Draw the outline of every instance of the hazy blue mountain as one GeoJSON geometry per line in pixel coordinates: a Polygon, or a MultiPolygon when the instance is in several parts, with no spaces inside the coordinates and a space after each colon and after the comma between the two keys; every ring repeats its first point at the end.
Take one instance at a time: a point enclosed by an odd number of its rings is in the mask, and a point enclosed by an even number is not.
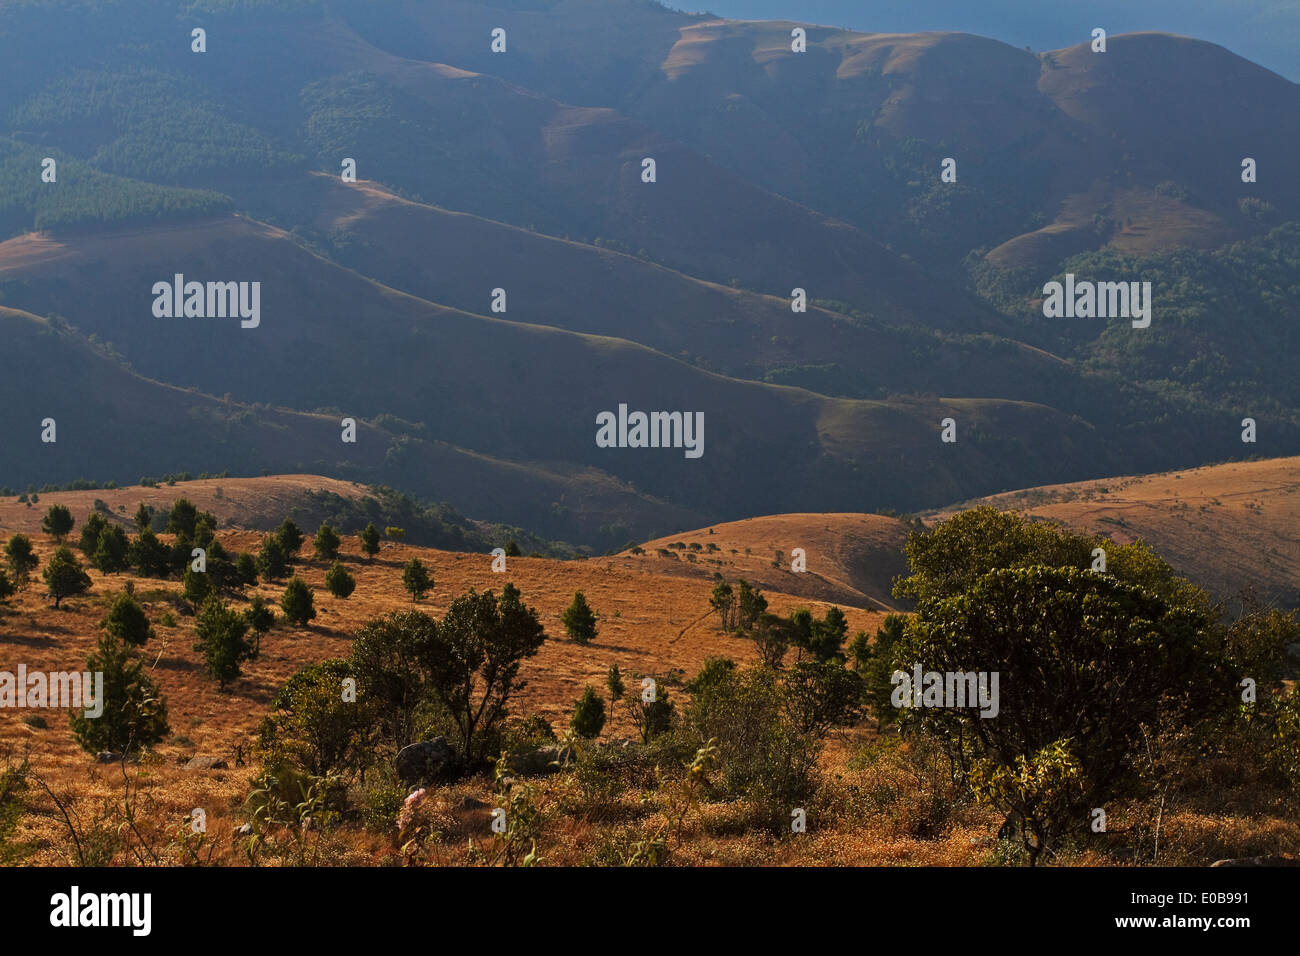
{"type": "Polygon", "coordinates": [[[1046,3],[1035,0],[910,0],[906,2],[863,2],[859,0],[715,0],[706,9],[721,16],[745,19],[787,19],[842,27],[868,32],[959,31],[975,33],[1039,51],[1070,46],[1088,37],[1095,26],[1111,32],[1161,31],[1192,36],[1219,44],[1294,81],[1300,81],[1300,3],[1295,0],[1125,0],[1056,0],[1046,3]]]}

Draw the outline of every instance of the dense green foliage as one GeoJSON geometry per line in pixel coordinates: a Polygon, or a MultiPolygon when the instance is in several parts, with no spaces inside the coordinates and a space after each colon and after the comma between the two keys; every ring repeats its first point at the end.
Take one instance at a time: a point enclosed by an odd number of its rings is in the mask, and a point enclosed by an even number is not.
{"type": "Polygon", "coordinates": [[[132,656],[128,645],[106,633],[100,639],[96,649],[87,660],[87,671],[103,674],[103,712],[97,716],[87,717],[83,711],[72,711],[71,722],[73,734],[84,749],[91,753],[105,751],[118,754],[131,754],[160,742],[169,734],[166,701],[141,661],[132,656]]]}

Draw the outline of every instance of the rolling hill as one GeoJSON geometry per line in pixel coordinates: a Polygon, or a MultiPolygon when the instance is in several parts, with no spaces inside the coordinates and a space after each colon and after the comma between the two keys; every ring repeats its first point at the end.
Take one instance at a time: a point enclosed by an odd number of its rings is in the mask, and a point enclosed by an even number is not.
{"type": "MultiPolygon", "coordinates": [[[[253,420],[371,422],[358,448],[337,449],[329,439],[258,441],[221,459],[205,430],[179,428],[177,402],[144,417],[165,436],[142,468],[121,443],[2,463],[0,480],[15,485],[135,478],[145,471],[311,472],[393,485],[474,516],[601,551],[689,527],[765,514],[918,509],[1022,486],[1185,467],[1242,455],[1236,421],[1259,418],[1261,454],[1300,454],[1300,404],[1285,372],[1296,356],[1295,184],[1276,174],[1296,148],[1297,86],[1210,43],[1160,34],[1114,35],[1104,56],[1082,45],[1039,55],[967,33],[864,33],[809,25],[807,53],[790,50],[791,21],[740,21],[683,13],[641,0],[465,3],[141,0],[128,22],[114,6],[65,1],[0,6],[0,58],[15,68],[0,97],[6,176],[0,194],[0,299],[7,308],[60,317],[125,373],[195,392],[197,404],[253,420]],[[1035,290],[1059,271],[1151,278],[1159,306],[1149,335],[1118,325],[1044,323],[1035,290]],[[704,459],[596,447],[596,414],[629,409],[700,411],[708,424],[704,459]],[[263,324],[152,317],[152,287],[178,273],[197,280],[261,282],[263,324]],[[67,177],[41,183],[36,158],[57,154],[67,177]],[[1259,182],[1240,183],[1240,157],[1258,159],[1259,182]],[[206,29],[211,53],[190,52],[189,29],[206,29]],[[958,159],[957,182],[939,181],[940,159],[958,159]],[[808,291],[809,312],[789,311],[794,287],[808,291]],[[957,444],[936,440],[947,417],[957,420],[957,444]],[[343,159],[356,159],[360,182],[340,181],[343,159]],[[491,51],[493,28],[508,31],[507,52],[491,51]],[[507,312],[490,311],[495,288],[507,290],[507,312]],[[644,158],[657,160],[655,182],[641,180],[644,158]]],[[[44,418],[45,385],[5,391],[19,422],[44,418]]],[[[27,362],[49,365],[45,337],[27,338],[27,362]]]]}
{"type": "MultiPolygon", "coordinates": [[[[425,438],[506,461],[599,469],[654,498],[722,519],[822,505],[862,510],[908,507],[1070,474],[1069,467],[1098,469],[1105,460],[1104,443],[1087,424],[1040,404],[989,399],[920,397],[878,401],[835,399],[804,390],[744,381],[711,374],[634,343],[461,312],[402,294],[310,253],[274,227],[236,216],[193,225],[99,233],[62,239],[30,234],[0,245],[0,282],[11,280],[31,309],[64,315],[83,332],[111,342],[141,375],[170,379],[242,403],[262,403],[372,419],[386,413],[406,422],[410,440],[425,438]],[[178,272],[206,279],[248,277],[262,283],[261,325],[248,330],[232,319],[158,319],[151,314],[151,288],[178,272]],[[704,412],[708,426],[704,457],[691,461],[679,450],[598,448],[595,441],[597,412],[628,408],[704,412]],[[969,441],[951,446],[938,442],[939,421],[947,414],[960,416],[969,441]],[[754,461],[786,461],[784,468],[755,480],[754,461]],[[911,477],[898,474],[898,462],[907,462],[911,477]],[[96,294],[84,293],[92,276],[96,294]]],[[[390,464],[405,488],[425,494],[428,463],[404,452],[400,441],[390,464]]],[[[451,495],[438,495],[459,508],[478,514],[451,495]]],[[[533,513],[545,512],[550,502],[531,502],[533,513]]],[[[495,518],[536,528],[538,521],[495,518]]]]}

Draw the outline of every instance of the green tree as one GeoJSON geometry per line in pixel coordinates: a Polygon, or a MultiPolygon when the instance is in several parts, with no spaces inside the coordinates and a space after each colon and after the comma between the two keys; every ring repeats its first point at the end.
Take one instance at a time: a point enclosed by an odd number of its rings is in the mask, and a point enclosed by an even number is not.
{"type": "Polygon", "coordinates": [[[589,645],[597,635],[597,625],[598,617],[588,604],[582,591],[576,591],[571,603],[562,614],[561,619],[567,634],[574,641],[582,645],[589,645]]]}
{"type": "Polygon", "coordinates": [[[339,598],[347,598],[355,591],[356,582],[354,577],[342,563],[336,560],[325,576],[325,583],[332,596],[339,598]]]}
{"type": "Polygon", "coordinates": [[[439,628],[436,619],[420,611],[403,610],[369,621],[357,631],[349,659],[349,666],[357,681],[359,698],[365,700],[374,708],[381,736],[397,750],[414,742],[420,714],[430,696],[428,666],[439,628]]]}
{"type": "Polygon", "coordinates": [[[304,535],[293,520],[286,517],[274,534],[279,541],[287,560],[291,561],[296,557],[304,542],[304,535]]]}
{"type": "Polygon", "coordinates": [[[92,581],[72,551],[65,546],[60,546],[48,561],[43,575],[51,597],[55,599],[55,608],[59,607],[62,599],[84,593],[91,588],[92,581]]]}
{"type": "Polygon", "coordinates": [[[1069,832],[1085,825],[1089,809],[1138,792],[1136,771],[1149,728],[1172,723],[1194,728],[1227,708],[1233,681],[1225,676],[1212,616],[1203,601],[1174,602],[1109,575],[1074,568],[1037,566],[991,571],[958,596],[923,598],[894,650],[894,666],[907,675],[918,662],[929,672],[958,676],[951,705],[915,708],[912,689],[900,682],[894,698],[904,730],[930,737],[958,767],[979,798],[1017,820],[1031,864],[1069,832]],[[997,681],[986,675],[983,697],[978,697],[971,661],[996,662],[997,681]]]}
{"type": "Polygon", "coordinates": [[[101,622],[101,626],[116,639],[130,646],[141,646],[154,636],[153,629],[143,608],[131,593],[120,592],[114,599],[105,618],[101,622]]]}
{"type": "Polygon", "coordinates": [[[846,668],[840,660],[800,660],[782,676],[785,691],[784,705],[792,727],[799,733],[822,739],[833,727],[851,723],[858,717],[863,692],[862,681],[858,674],[846,668]]]}
{"type": "Polygon", "coordinates": [[[187,565],[182,576],[182,596],[196,611],[214,592],[211,581],[207,573],[195,571],[191,565],[187,565]]]}
{"type": "Polygon", "coordinates": [[[140,502],[137,510],[134,516],[134,521],[137,529],[137,533],[142,533],[147,529],[151,528],[153,513],[151,508],[140,502]]]}
{"type": "Polygon", "coordinates": [[[96,716],[87,717],[84,710],[73,710],[71,717],[72,731],[79,744],[90,753],[106,751],[129,755],[160,742],[169,734],[166,700],[140,661],[132,657],[128,645],[105,632],[87,661],[87,669],[91,674],[103,674],[102,700],[94,702],[101,712],[96,716]]]}
{"type": "Polygon", "coordinates": [[[170,552],[166,545],[162,543],[151,529],[147,527],[131,543],[128,553],[128,560],[140,576],[151,578],[166,578],[171,570],[170,552]]]}
{"type": "Polygon", "coordinates": [[[274,699],[271,712],[259,728],[258,750],[268,767],[286,762],[315,777],[349,773],[366,767],[373,760],[370,712],[364,704],[344,696],[344,681],[352,676],[348,660],[333,659],[305,667],[290,678],[274,699]]]}
{"type": "Polygon", "coordinates": [[[612,714],[614,706],[618,700],[622,698],[625,692],[626,688],[617,664],[612,664],[607,673],[606,680],[606,687],[610,694],[610,711],[612,714]]]}
{"type": "Polygon", "coordinates": [[[56,504],[49,507],[42,521],[42,531],[47,534],[52,535],[57,543],[62,544],[66,535],[72,531],[75,521],[70,511],[66,506],[56,504]]]}
{"type": "Polygon", "coordinates": [[[761,661],[770,668],[780,668],[788,651],[796,625],[791,620],[772,613],[763,612],[748,625],[739,629],[741,634],[753,640],[761,661]]]}
{"type": "Polygon", "coordinates": [[[1062,532],[1053,526],[1029,521],[1017,514],[984,506],[959,513],[928,530],[911,534],[905,547],[910,574],[896,581],[892,592],[897,598],[920,600],[954,596],[965,592],[990,571],[1006,568],[1035,566],[1089,568],[1094,539],[1062,532]]]}
{"type": "Polygon", "coordinates": [[[906,625],[907,617],[897,614],[888,614],[877,630],[874,644],[869,643],[865,632],[859,634],[854,640],[852,651],[856,671],[862,677],[864,699],[881,728],[895,721],[898,712],[891,701],[896,684],[891,680],[896,668],[894,664],[894,646],[902,639],[906,625]]]}
{"type": "Polygon", "coordinates": [[[703,666],[696,676],[685,685],[688,692],[693,695],[703,693],[722,682],[730,679],[734,673],[736,666],[732,659],[718,656],[709,656],[705,661],[703,666]]]}
{"type": "Polygon", "coordinates": [[[668,732],[672,727],[675,709],[669,698],[667,688],[660,682],[656,681],[652,700],[646,700],[647,693],[644,689],[640,694],[634,692],[627,697],[628,709],[632,720],[643,742],[647,744],[655,737],[668,732]]]}
{"type": "Polygon", "coordinates": [[[288,562],[283,545],[277,535],[269,535],[264,539],[256,561],[257,567],[263,578],[267,583],[271,583],[284,577],[288,572],[288,562]]]}
{"type": "Polygon", "coordinates": [[[245,619],[252,633],[252,640],[250,644],[250,660],[256,660],[260,655],[260,645],[262,640],[275,623],[275,615],[273,610],[260,595],[254,595],[250,600],[249,606],[244,613],[245,619]]]}
{"type": "Polygon", "coordinates": [[[256,584],[258,574],[257,561],[250,552],[240,552],[235,559],[234,566],[237,579],[246,587],[256,584]]]}
{"type": "Polygon", "coordinates": [[[182,535],[178,535],[179,539],[185,541],[193,547],[209,548],[214,539],[217,523],[217,519],[208,512],[199,512],[196,519],[192,537],[188,538],[182,535]]]}
{"type": "Polygon", "coordinates": [[[710,600],[710,605],[719,616],[720,625],[724,631],[730,631],[735,625],[736,598],[733,588],[724,579],[715,583],[710,600]]]}
{"type": "Polygon", "coordinates": [[[337,559],[341,542],[338,533],[329,525],[323,522],[315,536],[313,542],[314,553],[317,559],[333,561],[337,559]]]}
{"type": "Polygon", "coordinates": [[[4,603],[17,592],[17,586],[10,580],[8,575],[4,569],[0,567],[0,603],[4,603]]]}
{"type": "Polygon", "coordinates": [[[760,617],[767,611],[768,603],[760,589],[752,587],[745,579],[739,579],[737,583],[735,621],[737,627],[747,630],[753,627],[760,617]]]}
{"type": "Polygon", "coordinates": [[[28,536],[21,534],[14,534],[9,539],[5,548],[6,560],[16,582],[21,586],[25,586],[32,572],[37,568],[39,561],[34,552],[31,540],[28,536]]]}
{"type": "Polygon", "coordinates": [[[280,605],[287,620],[305,627],[309,626],[309,622],[317,615],[314,606],[314,592],[302,579],[295,575],[288,583],[285,591],[281,598],[280,605]]]}
{"type": "Polygon", "coordinates": [[[108,574],[118,573],[128,570],[130,566],[129,557],[130,542],[124,530],[119,525],[109,525],[101,531],[92,559],[94,566],[103,573],[108,574]]]}
{"type": "Polygon", "coordinates": [[[417,601],[423,598],[424,594],[433,587],[434,581],[417,557],[412,557],[404,567],[402,579],[405,589],[411,593],[413,601],[417,601]]]}
{"type": "Polygon", "coordinates": [[[570,726],[579,737],[593,739],[599,735],[604,726],[606,718],[604,701],[591,686],[587,685],[582,696],[575,703],[575,708],[570,726]]]}
{"type": "Polygon", "coordinates": [[[196,640],[194,650],[202,653],[205,669],[209,676],[218,681],[219,688],[224,691],[228,683],[241,675],[240,664],[249,658],[251,649],[244,637],[249,627],[243,615],[227,607],[216,594],[210,594],[202,604],[196,618],[196,640]]]}
{"type": "Polygon", "coordinates": [[[453,601],[439,626],[427,658],[431,691],[447,711],[458,729],[463,753],[472,764],[483,758],[483,741],[490,738],[490,732],[505,718],[510,697],[526,685],[517,675],[523,660],[536,654],[547,637],[534,609],[523,604],[518,589],[507,583],[499,599],[490,590],[481,594],[471,591],[453,601]]]}
{"type": "Polygon", "coordinates": [[[214,589],[228,593],[238,592],[243,587],[243,582],[231,557],[219,540],[214,537],[207,542],[205,560],[206,570],[214,589]]]}
{"type": "Polygon", "coordinates": [[[842,611],[837,607],[830,607],[821,621],[815,619],[807,609],[798,609],[790,616],[793,626],[791,634],[793,643],[802,651],[806,652],[818,661],[843,660],[842,648],[847,632],[847,621],[842,611]]]}
{"type": "Polygon", "coordinates": [[[748,798],[773,829],[788,826],[791,807],[805,806],[816,790],[818,779],[818,758],[823,745],[813,734],[800,732],[793,722],[787,683],[773,669],[761,663],[741,669],[719,660],[692,679],[692,698],[685,711],[685,728],[698,742],[715,741],[722,770],[720,785],[725,795],[748,798]]]}
{"type": "Polygon", "coordinates": [[[514,539],[510,539],[506,544],[503,549],[507,557],[521,557],[522,553],[517,543],[514,539]]]}
{"type": "Polygon", "coordinates": [[[87,559],[93,561],[102,532],[108,527],[108,522],[99,512],[95,511],[90,513],[82,526],[78,544],[78,548],[87,559]]]}
{"type": "Polygon", "coordinates": [[[380,533],[371,521],[360,534],[360,540],[363,551],[372,562],[374,557],[379,552],[381,538],[380,533]]]}
{"type": "Polygon", "coordinates": [[[187,542],[194,541],[199,517],[199,512],[195,505],[186,498],[182,497],[172,503],[164,533],[176,534],[187,542]]]}

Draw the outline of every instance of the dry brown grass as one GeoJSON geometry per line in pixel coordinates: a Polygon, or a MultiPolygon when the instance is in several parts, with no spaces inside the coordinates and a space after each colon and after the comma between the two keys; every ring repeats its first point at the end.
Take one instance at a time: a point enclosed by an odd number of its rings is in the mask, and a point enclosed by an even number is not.
{"type": "MultiPolygon", "coordinates": [[[[0,669],[80,670],[94,645],[110,597],[131,580],[157,631],[144,652],[168,700],[172,735],[146,761],[126,765],[144,838],[164,863],[186,861],[180,837],[191,809],[204,808],[216,862],[247,863],[231,832],[248,817],[243,805],[259,767],[235,762],[284,681],[306,664],[347,654],[354,631],[366,620],[413,604],[399,582],[404,562],[418,555],[437,583],[419,607],[439,617],[458,594],[514,582],[540,614],[551,640],[522,669],[528,683],[511,706],[515,716],[539,714],[562,732],[586,683],[600,688],[612,663],[629,679],[648,673],[671,681],[692,676],[712,654],[752,661],[749,643],[719,631],[707,606],[715,571],[764,583],[774,612],[810,605],[819,614],[833,597],[846,612],[851,631],[875,632],[884,612],[841,600],[877,588],[852,556],[865,548],[882,556],[900,543],[906,527],[896,520],[864,515],[803,515],[762,518],[705,528],[648,545],[646,553],[576,561],[514,557],[506,575],[492,573],[490,555],[438,551],[386,541],[374,562],[366,561],[354,536],[343,539],[342,558],[358,579],[349,599],[334,599],[323,586],[325,563],[304,558],[296,570],[315,590],[318,616],[309,629],[279,624],[263,642],[262,653],[224,693],[204,673],[193,643],[194,618],[180,613],[179,582],[91,573],[93,590],[52,609],[37,579],[0,610],[0,669]],[[595,644],[583,648],[565,639],[559,614],[579,589],[602,616],[595,644]],[[808,549],[809,575],[770,567],[773,550],[808,549]],[[655,554],[660,544],[700,542],[696,556],[723,562],[703,565],[655,554]],[[227,758],[227,770],[186,771],[182,763],[196,754],[227,758]],[[165,612],[174,615],[175,627],[160,626],[165,612]]],[[[778,838],[755,826],[753,807],[709,798],[685,818],[681,842],[671,841],[672,863],[698,865],[986,865],[1007,860],[995,837],[1001,818],[947,791],[933,765],[928,772],[868,726],[832,733],[820,761],[824,784],[809,808],[809,833],[778,838]]],[[[577,774],[535,780],[536,802],[546,815],[542,861],[559,865],[617,861],[661,826],[678,765],[669,760],[662,790],[647,765],[617,787],[587,793],[577,774]]],[[[1207,764],[1204,777],[1213,799],[1196,793],[1165,815],[1162,861],[1202,865],[1218,857],[1300,851],[1300,826],[1259,782],[1207,764]]],[[[1157,487],[1218,500],[1225,520],[1248,520],[1246,500],[1270,510],[1291,505],[1292,462],[1255,463],[1070,489],[1060,504],[1042,503],[1034,509],[1081,518],[1094,514],[1159,515],[1157,487]]],[[[83,830],[118,827],[124,785],[122,766],[97,764],[73,740],[64,714],[45,710],[46,728],[29,724],[30,710],[0,710],[0,750],[27,755],[32,767],[69,806],[83,830]]],[[[306,476],[284,478],[187,482],[184,487],[47,494],[36,508],[0,504],[0,531],[27,530],[51,502],[66,502],[80,523],[96,497],[133,509],[140,499],[164,506],[182,494],[229,521],[250,515],[267,524],[306,488],[327,487],[344,495],[352,487],[306,476]]],[[[429,862],[462,864],[468,839],[486,840],[494,784],[483,775],[434,791],[429,810],[439,823],[429,862]]],[[[351,822],[340,830],[308,833],[306,855],[265,853],[262,862],[314,862],[380,865],[400,862],[395,826],[375,831],[351,822]]],[[[36,847],[33,863],[54,864],[74,861],[65,826],[51,800],[39,795],[20,835],[36,847]]],[[[1132,853],[1121,847],[1072,847],[1057,861],[1081,865],[1125,863],[1132,853]]],[[[231,552],[256,550],[261,532],[223,529],[218,536],[231,552]]],[[[1124,827],[1150,827],[1155,810],[1143,804],[1114,812],[1124,827]]],[[[636,736],[622,708],[605,727],[606,741],[636,736]]],[[[234,604],[240,607],[254,593],[276,603],[284,586],[258,584],[234,604]]],[[[32,534],[43,566],[55,546],[50,537],[32,534]]],[[[119,849],[114,862],[131,862],[130,853],[119,849]]]]}

